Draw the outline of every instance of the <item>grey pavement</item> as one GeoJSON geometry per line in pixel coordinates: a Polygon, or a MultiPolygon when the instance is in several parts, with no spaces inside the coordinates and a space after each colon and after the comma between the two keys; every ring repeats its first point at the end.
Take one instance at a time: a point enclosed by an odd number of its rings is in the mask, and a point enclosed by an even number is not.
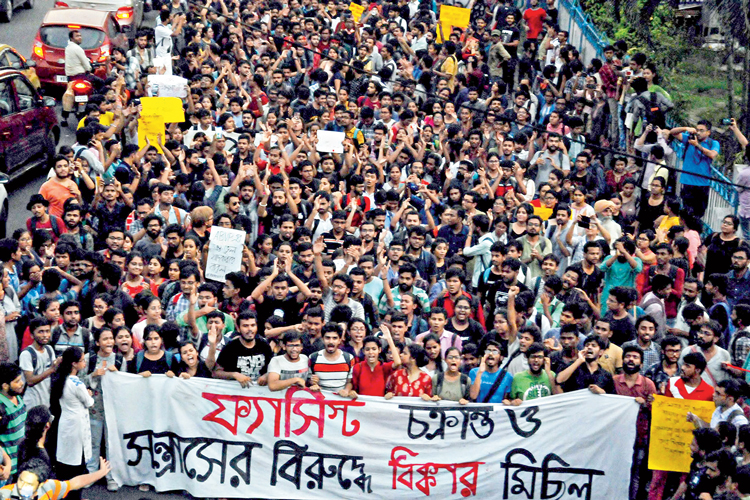
{"type": "MultiPolygon", "coordinates": [[[[35,37],[42,20],[47,11],[53,7],[55,0],[36,0],[35,6],[31,11],[20,8],[14,11],[13,22],[5,24],[0,24],[0,43],[9,44],[26,57],[30,57],[35,37]]],[[[46,172],[40,169],[25,175],[6,186],[9,195],[10,207],[7,227],[9,237],[14,230],[25,226],[26,220],[30,215],[26,208],[26,204],[31,195],[38,192],[46,176],[46,172]]],[[[188,498],[179,493],[157,493],[152,490],[148,492],[141,492],[137,487],[124,487],[115,493],[109,492],[104,485],[96,485],[83,491],[82,497],[89,500],[139,500],[143,499],[166,500],[184,500],[188,498]]],[[[73,128],[63,129],[59,145],[71,145],[74,141],[73,128]]],[[[152,25],[155,13],[148,13],[148,20],[152,25]]],[[[59,117],[60,107],[59,102],[57,108],[59,117]]]]}

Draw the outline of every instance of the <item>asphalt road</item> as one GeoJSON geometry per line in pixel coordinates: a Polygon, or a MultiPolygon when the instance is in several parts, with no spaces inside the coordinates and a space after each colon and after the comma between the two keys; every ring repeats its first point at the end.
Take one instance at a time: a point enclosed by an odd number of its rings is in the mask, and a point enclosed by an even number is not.
{"type": "MultiPolygon", "coordinates": [[[[10,44],[26,57],[30,57],[35,37],[42,20],[46,12],[54,6],[54,0],[36,0],[34,9],[28,10],[20,8],[15,10],[12,22],[7,24],[0,24],[0,44],[10,44]]],[[[10,200],[10,207],[8,223],[8,237],[16,229],[25,226],[26,219],[31,215],[25,208],[31,194],[37,193],[47,174],[40,170],[28,174],[6,186],[10,200]]],[[[139,491],[136,487],[123,487],[116,493],[109,493],[103,485],[96,485],[84,491],[82,497],[91,500],[133,500],[148,499],[171,500],[183,500],[187,498],[180,494],[158,494],[152,491],[147,493],[139,491]]],[[[61,139],[59,145],[71,145],[74,141],[73,128],[62,130],[61,139]]],[[[148,13],[149,21],[153,20],[154,14],[148,13]]],[[[57,107],[59,117],[60,109],[59,103],[57,107]]]]}

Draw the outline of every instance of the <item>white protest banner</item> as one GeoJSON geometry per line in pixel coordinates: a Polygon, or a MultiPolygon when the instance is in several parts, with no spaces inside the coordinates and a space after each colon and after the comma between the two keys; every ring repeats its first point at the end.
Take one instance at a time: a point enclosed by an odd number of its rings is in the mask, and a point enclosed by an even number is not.
{"type": "Polygon", "coordinates": [[[317,132],[317,137],[318,141],[316,150],[319,152],[342,153],[344,152],[343,142],[345,138],[345,132],[338,132],[319,130],[317,132]]]}
{"type": "Polygon", "coordinates": [[[187,97],[187,87],[188,83],[187,79],[178,76],[170,75],[148,75],[148,81],[152,89],[157,88],[155,93],[157,97],[176,97],[183,98],[187,97]]]}
{"type": "Polygon", "coordinates": [[[109,371],[102,380],[109,452],[115,481],[127,485],[151,484],[159,491],[185,490],[195,497],[293,499],[372,499],[409,500],[424,498],[453,499],[471,497],[492,499],[627,500],[638,404],[631,398],[579,391],[535,400],[517,407],[488,404],[427,403],[417,398],[363,398],[353,401],[328,393],[292,388],[284,392],[271,392],[265,387],[242,388],[235,382],[200,378],[182,379],[156,375],[147,378],[109,371]]]}
{"type": "Polygon", "coordinates": [[[224,282],[226,274],[232,272],[236,272],[241,270],[242,255],[246,235],[245,231],[236,230],[215,226],[211,228],[209,240],[209,251],[206,266],[205,277],[212,280],[224,282]]]}

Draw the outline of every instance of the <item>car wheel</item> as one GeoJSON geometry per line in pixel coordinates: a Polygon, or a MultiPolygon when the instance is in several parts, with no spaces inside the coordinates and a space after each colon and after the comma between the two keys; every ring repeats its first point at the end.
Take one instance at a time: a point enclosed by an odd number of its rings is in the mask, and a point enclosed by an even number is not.
{"type": "Polygon", "coordinates": [[[8,201],[6,200],[3,205],[2,211],[0,213],[0,238],[5,238],[7,230],[8,208],[8,201]]]}
{"type": "Polygon", "coordinates": [[[3,3],[5,11],[0,14],[0,19],[4,22],[11,22],[13,15],[13,0],[4,0],[3,3]]]}
{"type": "Polygon", "coordinates": [[[33,9],[34,5],[34,0],[26,0],[23,5],[23,8],[26,9],[33,9]]]}

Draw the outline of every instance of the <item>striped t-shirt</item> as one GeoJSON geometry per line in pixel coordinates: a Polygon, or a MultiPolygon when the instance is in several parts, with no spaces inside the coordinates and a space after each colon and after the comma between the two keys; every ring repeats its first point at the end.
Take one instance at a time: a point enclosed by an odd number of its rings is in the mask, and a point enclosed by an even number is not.
{"type": "MultiPolygon", "coordinates": [[[[56,500],[64,498],[70,491],[70,481],[60,481],[50,479],[41,484],[37,492],[37,500],[56,500]]],[[[11,484],[0,488],[0,500],[4,500],[14,498],[18,498],[19,494],[17,489],[16,484],[11,484]]]]}
{"type": "Polygon", "coordinates": [[[17,397],[18,405],[15,404],[5,396],[0,393],[0,444],[7,454],[10,456],[12,464],[12,475],[17,472],[17,463],[18,447],[24,437],[27,412],[26,406],[21,397],[17,397]]]}
{"type": "Polygon", "coordinates": [[[321,351],[314,353],[310,356],[310,368],[313,374],[319,376],[319,387],[324,390],[336,391],[344,388],[351,377],[351,371],[354,364],[354,357],[349,353],[339,351],[339,355],[334,361],[328,360],[325,356],[325,348],[321,351]]]}

